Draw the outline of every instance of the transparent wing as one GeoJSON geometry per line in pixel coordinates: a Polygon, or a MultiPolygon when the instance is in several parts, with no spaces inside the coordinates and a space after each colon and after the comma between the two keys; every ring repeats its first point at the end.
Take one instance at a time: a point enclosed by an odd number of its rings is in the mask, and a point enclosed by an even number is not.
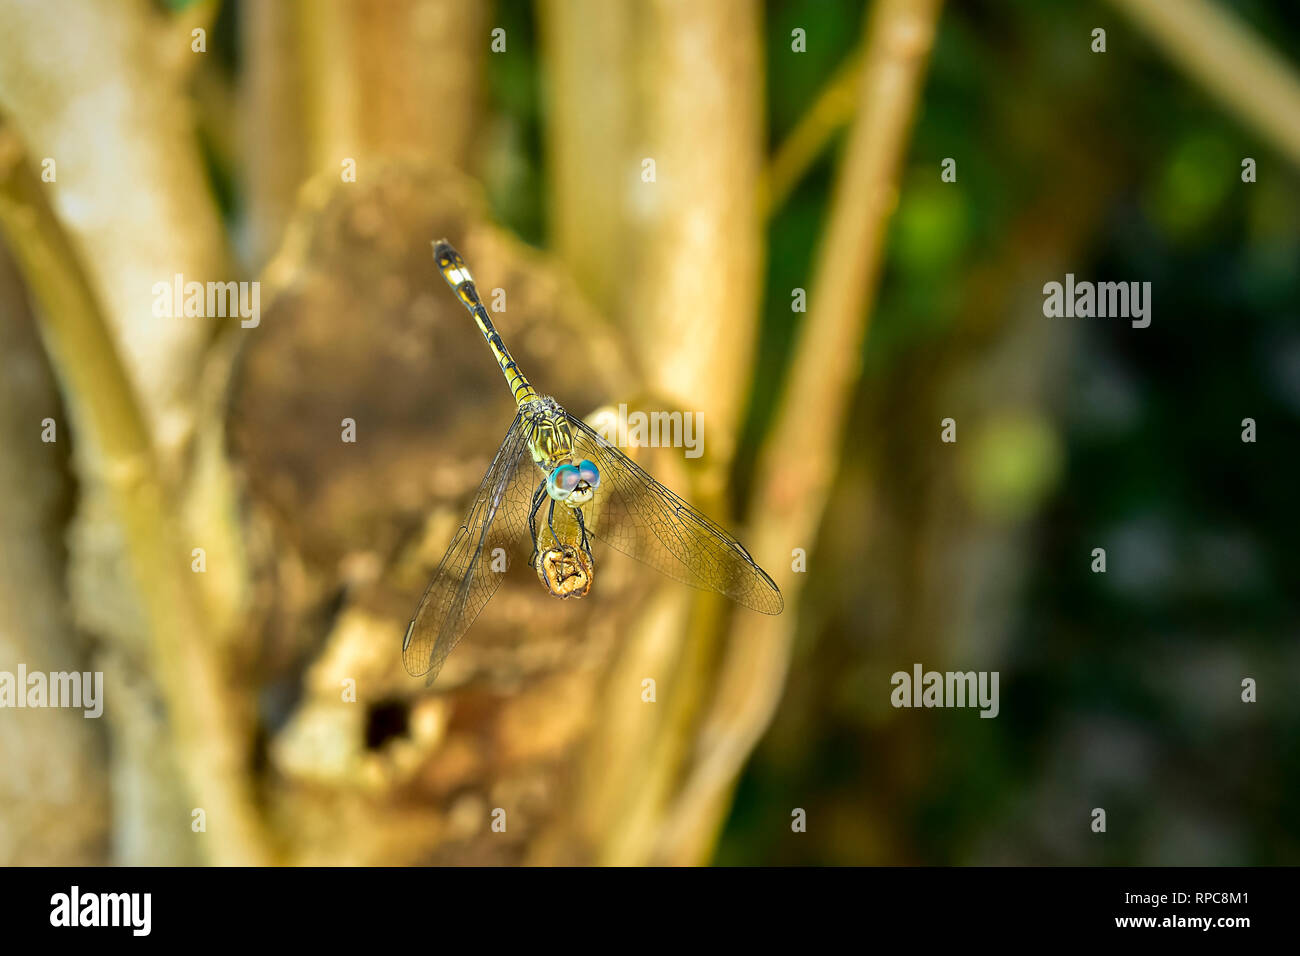
{"type": "Polygon", "coordinates": [[[453,540],[418,605],[403,638],[403,663],[412,676],[428,675],[428,684],[432,684],[445,660],[496,590],[503,575],[491,568],[494,550],[503,547],[508,555],[526,531],[528,507],[535,482],[531,468],[519,466],[532,462],[527,453],[531,425],[522,416],[517,415],[478,489],[468,515],[453,540]]]}
{"type": "MultiPolygon", "coordinates": [[[[593,501],[583,508],[584,521],[593,535],[618,550],[675,579],[696,588],[715,591],[748,608],[768,614],[781,613],[784,601],[772,578],[758,566],[742,544],[656,480],[578,418],[568,415],[574,433],[575,457],[594,461],[600,472],[600,482],[593,501]]],[[[556,508],[557,530],[563,510],[565,527],[561,537],[569,541],[575,533],[568,508],[556,508]]]]}

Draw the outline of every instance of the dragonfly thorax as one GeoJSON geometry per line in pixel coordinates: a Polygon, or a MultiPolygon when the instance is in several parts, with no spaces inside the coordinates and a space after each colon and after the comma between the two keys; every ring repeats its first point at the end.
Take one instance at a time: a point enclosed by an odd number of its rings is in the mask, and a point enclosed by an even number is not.
{"type": "Polygon", "coordinates": [[[527,406],[532,415],[529,443],[532,456],[540,468],[549,474],[559,465],[570,462],[573,454],[574,439],[566,412],[552,399],[540,399],[527,406]]]}

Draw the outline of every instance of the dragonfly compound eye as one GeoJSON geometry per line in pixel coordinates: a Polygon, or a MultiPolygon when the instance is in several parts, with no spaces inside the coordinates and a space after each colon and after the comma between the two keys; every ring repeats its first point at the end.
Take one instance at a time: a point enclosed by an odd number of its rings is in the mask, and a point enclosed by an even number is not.
{"type": "Polygon", "coordinates": [[[578,464],[578,469],[581,479],[594,488],[598,486],[600,481],[600,474],[595,464],[588,460],[584,459],[578,464]]]}
{"type": "Polygon", "coordinates": [[[565,501],[570,496],[580,483],[581,479],[579,468],[565,463],[555,468],[547,478],[547,492],[550,497],[558,501],[565,501]]]}

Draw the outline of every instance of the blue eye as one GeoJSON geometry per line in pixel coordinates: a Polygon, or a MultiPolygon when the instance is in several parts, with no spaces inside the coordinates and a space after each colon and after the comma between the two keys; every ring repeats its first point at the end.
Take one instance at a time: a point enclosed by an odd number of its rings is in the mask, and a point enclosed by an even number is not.
{"type": "Polygon", "coordinates": [[[600,477],[599,472],[595,464],[588,460],[584,459],[578,464],[578,471],[581,478],[594,488],[599,485],[600,477]]]}
{"type": "Polygon", "coordinates": [[[547,479],[547,494],[557,500],[562,501],[569,497],[581,479],[579,467],[567,464],[556,467],[547,479]]]}

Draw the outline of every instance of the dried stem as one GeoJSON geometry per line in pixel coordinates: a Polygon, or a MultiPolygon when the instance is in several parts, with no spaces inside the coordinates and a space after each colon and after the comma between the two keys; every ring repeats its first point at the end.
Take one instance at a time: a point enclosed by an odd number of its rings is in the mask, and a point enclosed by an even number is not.
{"type": "Polygon", "coordinates": [[[1181,0],[1176,4],[1165,0],[1112,0],[1113,4],[1133,20],[1176,63],[1295,164],[1300,167],[1300,82],[1289,65],[1235,17],[1208,0],[1181,0]]]}

